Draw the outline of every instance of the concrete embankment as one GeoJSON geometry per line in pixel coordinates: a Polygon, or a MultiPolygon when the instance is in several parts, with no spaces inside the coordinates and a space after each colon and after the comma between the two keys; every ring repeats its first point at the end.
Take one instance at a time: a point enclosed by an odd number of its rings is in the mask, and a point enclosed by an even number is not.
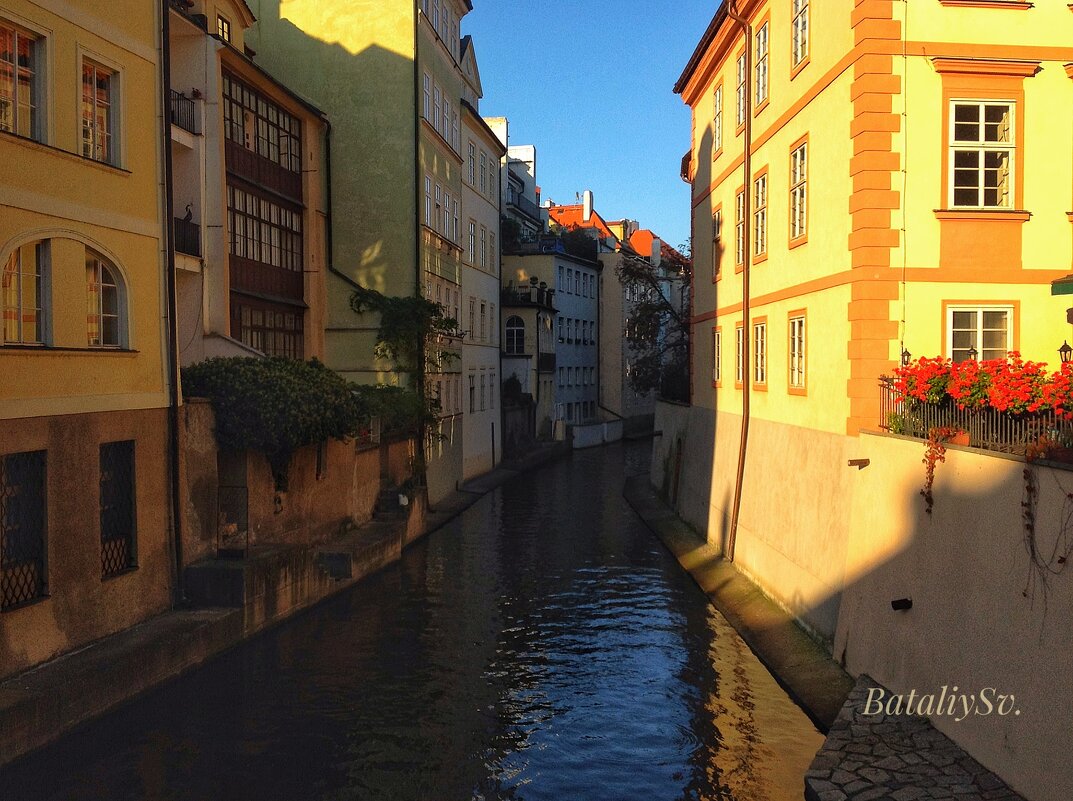
{"type": "Polygon", "coordinates": [[[257,545],[242,559],[207,559],[189,566],[185,573],[188,601],[200,607],[175,610],[0,682],[0,765],[11,762],[162,683],[196,667],[225,650],[349,587],[399,559],[407,546],[456,517],[486,493],[518,475],[570,452],[568,442],[539,447],[521,457],[469,482],[431,509],[418,497],[403,514],[387,515],[319,545],[257,545]]]}

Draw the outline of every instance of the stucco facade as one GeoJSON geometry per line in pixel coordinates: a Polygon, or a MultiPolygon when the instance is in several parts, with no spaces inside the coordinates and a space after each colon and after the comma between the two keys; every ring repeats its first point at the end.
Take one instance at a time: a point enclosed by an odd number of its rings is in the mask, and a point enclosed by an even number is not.
{"type": "Polygon", "coordinates": [[[3,266],[3,325],[0,346],[0,584],[0,676],[7,675],[145,619],[170,605],[173,562],[169,542],[166,433],[170,375],[166,326],[166,269],[161,188],[163,180],[159,13],[137,1],[113,3],[104,14],[98,3],[76,2],[59,14],[48,5],[13,0],[0,3],[0,26],[7,41],[19,48],[19,103],[0,98],[0,157],[11,166],[0,182],[0,262],[3,266]]]}

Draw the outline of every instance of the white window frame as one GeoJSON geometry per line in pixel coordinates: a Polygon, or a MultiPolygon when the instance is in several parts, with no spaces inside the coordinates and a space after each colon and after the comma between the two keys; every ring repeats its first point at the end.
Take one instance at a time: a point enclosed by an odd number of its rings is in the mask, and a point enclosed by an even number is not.
{"type": "Polygon", "coordinates": [[[736,194],[735,205],[736,203],[736,230],[735,253],[735,264],[739,266],[744,265],[745,251],[746,228],[745,211],[745,189],[743,189],[736,194]]]}
{"type": "Polygon", "coordinates": [[[976,99],[963,98],[951,100],[949,110],[949,147],[948,200],[951,209],[1010,209],[1015,208],[1017,143],[1016,131],[1017,119],[1017,102],[1010,99],[976,99]],[[961,170],[967,171],[973,168],[957,168],[957,156],[959,152],[972,152],[978,154],[979,164],[977,168],[979,182],[976,188],[978,201],[973,204],[957,203],[957,173],[961,170]],[[1005,202],[986,204],[986,156],[992,153],[1005,153],[1007,160],[1007,170],[1005,202]],[[1009,142],[987,141],[986,136],[986,109],[990,106],[1004,106],[1008,108],[1008,119],[1006,126],[1009,142]],[[980,112],[979,130],[982,136],[974,140],[958,139],[957,108],[977,106],[980,112]]]}
{"type": "Polygon", "coordinates": [[[97,316],[99,339],[94,341],[87,330],[87,344],[89,348],[107,350],[126,349],[128,340],[128,318],[126,306],[127,295],[124,277],[118,267],[103,255],[87,248],[86,253],[87,271],[92,261],[96,270],[94,284],[98,289],[96,295],[96,307],[89,310],[97,316]],[[113,318],[115,322],[115,341],[104,342],[104,318],[113,318]],[[115,314],[106,313],[104,299],[106,286],[115,292],[115,314]],[[114,283],[105,283],[104,276],[105,269],[110,273],[114,283]]]}
{"type": "Polygon", "coordinates": [[[14,93],[10,99],[11,107],[11,129],[1,129],[18,136],[26,136],[34,141],[43,142],[47,141],[47,106],[48,94],[46,81],[49,62],[49,38],[46,32],[15,22],[8,18],[0,17],[0,27],[6,28],[12,33],[14,50],[14,61],[10,64],[13,71],[13,89],[14,93]],[[30,120],[28,136],[19,132],[20,122],[18,91],[18,43],[20,39],[30,39],[33,62],[30,86],[30,120]]]}
{"type": "Polygon", "coordinates": [[[220,39],[228,44],[232,44],[232,21],[222,14],[217,13],[217,17],[216,21],[217,27],[217,34],[220,39]]]}
{"type": "Polygon", "coordinates": [[[755,33],[755,54],[756,58],[755,67],[755,102],[758,107],[768,100],[769,94],[769,65],[770,43],[770,22],[765,22],[755,33]]]}
{"type": "Polygon", "coordinates": [[[790,177],[790,240],[797,240],[807,235],[808,225],[808,202],[807,198],[808,182],[808,142],[803,142],[791,152],[790,177]]]}
{"type": "Polygon", "coordinates": [[[809,56],[809,48],[810,44],[809,37],[809,0],[793,0],[792,8],[791,65],[795,68],[801,65],[809,56]]]}
{"type": "Polygon", "coordinates": [[[712,382],[717,385],[721,380],[721,335],[722,333],[720,328],[712,328],[712,382]]]}
{"type": "Polygon", "coordinates": [[[767,385],[766,362],[767,358],[766,339],[767,322],[753,322],[753,383],[757,385],[767,385]]]}
{"type": "Polygon", "coordinates": [[[24,345],[47,346],[51,344],[51,331],[50,240],[45,239],[22,243],[15,247],[0,267],[0,313],[6,318],[0,328],[0,345],[24,345]],[[37,338],[27,338],[24,331],[24,319],[26,311],[31,308],[36,312],[37,338]],[[35,290],[37,305],[30,308],[26,302],[25,283],[32,280],[36,285],[35,290]],[[22,258],[22,250],[33,245],[35,262],[30,273],[22,258]],[[8,312],[13,312],[17,330],[14,338],[8,339],[6,333],[8,312]],[[8,270],[13,264],[14,270],[8,270]],[[12,295],[9,303],[9,291],[12,295]]]}
{"type": "Polygon", "coordinates": [[[744,326],[742,322],[735,325],[735,343],[736,347],[735,382],[737,386],[744,386],[744,347],[745,343],[744,336],[744,326]]]}
{"type": "Polygon", "coordinates": [[[946,339],[946,356],[955,360],[955,350],[968,350],[954,347],[954,328],[953,324],[955,312],[970,312],[975,313],[976,318],[971,347],[977,350],[979,360],[994,358],[1004,358],[1009,351],[1013,350],[1014,327],[1015,323],[1013,304],[995,303],[996,304],[951,304],[947,306],[945,323],[946,339]],[[983,344],[983,320],[985,312],[1000,312],[1006,314],[1006,344],[1001,350],[993,349],[994,353],[986,353],[983,344]]]}
{"type": "MultiPolygon", "coordinates": [[[[122,123],[122,102],[123,72],[116,64],[93,53],[79,49],[78,119],[79,123],[79,130],[83,130],[81,152],[83,157],[100,163],[118,167],[121,163],[122,152],[121,133],[124,129],[122,123]],[[98,149],[98,143],[96,127],[96,116],[94,112],[93,135],[90,154],[86,154],[86,144],[84,136],[84,109],[83,78],[84,68],[88,63],[96,69],[108,72],[110,76],[109,91],[109,129],[108,133],[110,148],[108,158],[97,158],[95,154],[98,149]]],[[[96,108],[96,95],[94,91],[94,108],[96,108]]]]}
{"type": "Polygon", "coordinates": [[[744,125],[746,118],[747,84],[746,57],[744,51],[738,58],[736,64],[736,124],[739,128],[744,125]]]}
{"type": "Polygon", "coordinates": [[[713,132],[712,151],[713,155],[718,153],[723,148],[723,85],[721,82],[715,89],[713,93],[713,132]]]}
{"type": "Polygon", "coordinates": [[[760,256],[767,253],[767,222],[768,200],[768,174],[764,172],[753,180],[753,256],[760,256]]]}
{"type": "Polygon", "coordinates": [[[802,389],[806,388],[807,350],[807,320],[805,314],[795,314],[788,319],[789,387],[796,389],[802,389]]]}
{"type": "Polygon", "coordinates": [[[430,121],[431,111],[431,75],[426,71],[423,75],[423,118],[430,121]]]}

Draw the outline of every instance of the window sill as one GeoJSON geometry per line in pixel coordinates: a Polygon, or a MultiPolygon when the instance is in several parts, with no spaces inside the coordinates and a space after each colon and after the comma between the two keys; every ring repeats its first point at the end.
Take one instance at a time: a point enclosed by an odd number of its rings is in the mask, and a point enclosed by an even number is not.
{"type": "Polygon", "coordinates": [[[1019,222],[1027,222],[1031,216],[1030,212],[1023,210],[973,209],[934,209],[935,217],[940,220],[965,220],[1019,222]]]}
{"type": "Polygon", "coordinates": [[[754,392],[768,392],[768,386],[765,381],[765,383],[759,383],[753,382],[752,388],[754,392]]]}
{"type": "Polygon", "coordinates": [[[768,252],[763,253],[754,255],[752,262],[753,266],[766,262],[768,259],[768,252]]]}
{"type": "Polygon", "coordinates": [[[792,81],[810,64],[810,53],[797,65],[791,68],[790,79],[792,81]]]}
{"type": "Polygon", "coordinates": [[[766,97],[762,102],[756,105],[753,110],[753,114],[754,118],[759,116],[770,104],[770,97],[766,97]]]}
{"type": "Polygon", "coordinates": [[[996,8],[1001,8],[1023,10],[1027,10],[1034,7],[1034,3],[1023,0],[938,0],[942,6],[953,7],[996,8]]]}
{"type": "Polygon", "coordinates": [[[0,352],[15,352],[66,355],[103,354],[119,355],[131,357],[137,355],[141,351],[129,349],[102,347],[87,347],[81,348],[12,343],[10,344],[0,344],[0,352]]]}
{"type": "Polygon", "coordinates": [[[6,607],[0,610],[0,614],[7,614],[16,612],[36,605],[44,602],[50,599],[52,595],[46,593],[12,606],[6,607]]]}
{"type": "Polygon", "coordinates": [[[788,386],[788,394],[794,396],[798,396],[803,397],[807,396],[807,389],[803,387],[788,386]]]}
{"type": "Polygon", "coordinates": [[[135,572],[139,569],[139,566],[135,564],[113,573],[101,577],[101,582],[107,582],[117,579],[135,572]]]}
{"type": "Polygon", "coordinates": [[[807,233],[795,239],[794,238],[790,238],[788,246],[790,250],[797,248],[808,243],[808,238],[807,233]]]}

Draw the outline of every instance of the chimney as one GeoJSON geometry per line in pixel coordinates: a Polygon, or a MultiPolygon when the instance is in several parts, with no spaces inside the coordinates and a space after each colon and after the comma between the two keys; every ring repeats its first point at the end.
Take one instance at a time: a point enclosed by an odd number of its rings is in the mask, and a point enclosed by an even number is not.
{"type": "Polygon", "coordinates": [[[583,221],[588,222],[592,216],[593,208],[593,194],[591,190],[585,190],[583,194],[583,221]]]}

